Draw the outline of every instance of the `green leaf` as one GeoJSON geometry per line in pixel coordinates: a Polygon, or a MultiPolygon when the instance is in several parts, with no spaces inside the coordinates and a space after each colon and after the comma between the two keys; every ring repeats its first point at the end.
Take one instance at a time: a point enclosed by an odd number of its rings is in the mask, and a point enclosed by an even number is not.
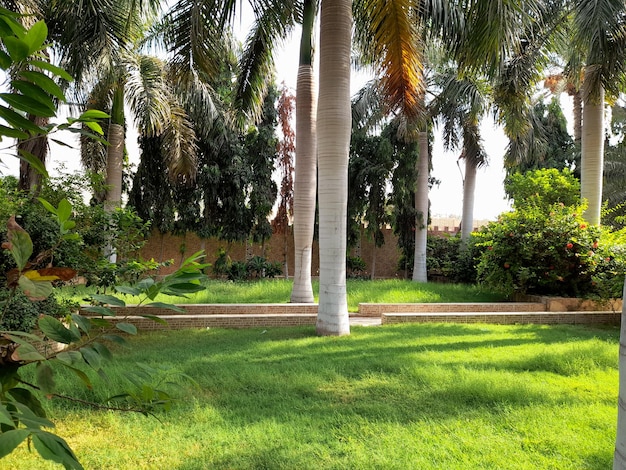
{"type": "Polygon", "coordinates": [[[186,313],[185,309],[176,305],[167,303],[159,302],[152,302],[145,305],[149,307],[159,308],[163,308],[175,311],[179,313],[186,313]]]}
{"type": "Polygon", "coordinates": [[[131,295],[138,296],[140,295],[142,291],[138,288],[130,286],[115,286],[115,290],[118,292],[131,295]]]}
{"type": "MultiPolygon", "coordinates": [[[[40,402],[34,394],[30,390],[18,387],[14,387],[9,390],[8,393],[14,401],[15,403],[20,404],[28,409],[21,409],[22,412],[29,416],[34,417],[45,418],[46,414],[40,402]]],[[[52,423],[48,422],[42,425],[54,427],[52,423]]]]}
{"type": "Polygon", "coordinates": [[[58,76],[69,82],[71,82],[75,79],[70,75],[63,69],[47,62],[38,60],[30,60],[31,65],[50,72],[57,76],[58,76]]]}
{"type": "Polygon", "coordinates": [[[67,470],[83,470],[83,468],[66,442],[60,437],[48,432],[42,431],[37,431],[32,434],[32,441],[35,448],[40,455],[45,459],[53,461],[64,465],[67,470]]]}
{"type": "Polygon", "coordinates": [[[30,362],[37,361],[41,361],[45,360],[45,357],[41,355],[33,345],[26,343],[18,346],[14,353],[20,361],[30,362]]]}
{"type": "Polygon", "coordinates": [[[88,122],[101,119],[106,119],[110,118],[110,115],[102,111],[94,109],[90,109],[81,114],[77,120],[81,122],[88,122]]]}
{"type": "Polygon", "coordinates": [[[88,334],[91,329],[92,325],[92,323],[89,319],[82,316],[78,314],[71,314],[71,318],[74,323],[86,334],[88,334]]]}
{"type": "Polygon", "coordinates": [[[10,82],[12,87],[13,88],[19,91],[24,95],[34,99],[52,111],[56,111],[56,106],[48,94],[42,89],[38,86],[30,82],[25,81],[21,80],[14,80],[10,82]]]}
{"type": "Polygon", "coordinates": [[[150,315],[144,314],[139,316],[155,321],[157,323],[165,325],[168,325],[168,322],[164,319],[160,317],[154,315],[150,315]]]}
{"type": "Polygon", "coordinates": [[[64,198],[59,202],[58,211],[58,216],[59,222],[64,222],[68,220],[71,216],[72,212],[72,207],[68,200],[64,198]]]}
{"type": "Polygon", "coordinates": [[[42,332],[49,338],[60,343],[67,344],[80,340],[80,336],[77,335],[69,329],[64,326],[60,321],[48,315],[44,315],[39,320],[38,325],[42,332]]]}
{"type": "Polygon", "coordinates": [[[24,41],[16,37],[8,36],[3,39],[5,47],[13,62],[18,62],[22,61],[28,57],[29,53],[29,45],[24,41]]]}
{"type": "Polygon", "coordinates": [[[13,418],[11,414],[4,405],[5,404],[0,403],[0,424],[4,424],[5,425],[9,428],[15,428],[15,424],[13,420],[13,418]]]}
{"type": "Polygon", "coordinates": [[[112,334],[109,334],[101,336],[101,339],[117,344],[121,346],[126,346],[128,343],[125,338],[122,337],[118,335],[112,334]]]}
{"type": "Polygon", "coordinates": [[[57,209],[51,204],[46,200],[38,196],[37,200],[43,205],[46,210],[56,216],[57,214],[57,209]]]}
{"type": "Polygon", "coordinates": [[[0,67],[3,71],[4,70],[8,69],[13,63],[12,59],[10,57],[6,52],[2,51],[0,51],[0,67]]]}
{"type": "Polygon", "coordinates": [[[108,304],[113,306],[124,307],[127,305],[123,300],[111,295],[101,294],[92,294],[91,297],[93,299],[104,304],[108,304]]]}
{"type": "Polygon", "coordinates": [[[20,159],[25,161],[40,174],[46,178],[48,178],[48,173],[43,162],[38,158],[31,153],[23,149],[18,149],[18,155],[20,159]]]}
{"type": "MultiPolygon", "coordinates": [[[[75,367],[64,361],[60,361],[59,363],[72,371],[85,385],[88,389],[92,389],[93,386],[88,376],[81,370],[75,367]]],[[[82,361],[82,355],[76,351],[71,352],[78,354],[79,357],[78,362],[82,361]]]]}
{"type": "Polygon", "coordinates": [[[18,281],[18,285],[23,292],[30,300],[34,301],[43,300],[50,296],[53,291],[53,287],[51,282],[47,281],[34,281],[30,279],[24,275],[21,275],[18,281]]]}
{"type": "Polygon", "coordinates": [[[43,90],[50,95],[55,97],[64,103],[66,100],[65,96],[62,90],[56,82],[49,77],[43,73],[36,71],[21,71],[20,74],[21,77],[32,82],[43,90]]]}
{"type": "Polygon", "coordinates": [[[33,251],[33,244],[29,234],[15,222],[15,218],[11,217],[7,223],[7,236],[9,243],[9,250],[17,266],[18,270],[22,271],[26,265],[33,251]]]}
{"type": "Polygon", "coordinates": [[[98,351],[102,358],[106,360],[112,360],[113,356],[109,349],[103,344],[98,342],[94,342],[92,345],[94,349],[98,351]]]}
{"type": "Polygon", "coordinates": [[[98,351],[93,348],[89,346],[85,346],[87,347],[80,348],[79,351],[82,355],[85,362],[95,369],[101,368],[102,358],[98,351]]]}
{"type": "MultiPolygon", "coordinates": [[[[99,314],[97,315],[108,316],[115,316],[114,312],[109,308],[108,307],[100,306],[91,306],[83,309],[84,311],[99,314]]],[[[91,319],[92,321],[95,319],[91,319]]]]}
{"type": "Polygon", "coordinates": [[[132,335],[136,335],[137,333],[137,329],[135,325],[125,322],[120,322],[115,325],[118,329],[122,331],[132,335]]]}
{"type": "Polygon", "coordinates": [[[101,126],[101,125],[96,122],[85,122],[85,125],[91,129],[91,130],[100,135],[104,135],[104,132],[101,126]]]}
{"type": "Polygon", "coordinates": [[[52,117],[56,115],[56,111],[52,110],[35,99],[24,95],[13,93],[0,93],[0,97],[11,106],[17,109],[37,116],[48,117],[52,117]]]}
{"type": "Polygon", "coordinates": [[[31,26],[27,31],[26,35],[24,36],[23,41],[26,42],[29,48],[29,55],[41,49],[48,36],[48,29],[46,24],[42,19],[31,26]]]}
{"type": "Polygon", "coordinates": [[[64,351],[57,354],[56,359],[62,362],[66,365],[72,365],[79,364],[82,360],[82,355],[77,351],[64,351]]]}
{"type": "Polygon", "coordinates": [[[2,118],[8,123],[15,128],[29,131],[35,134],[41,134],[45,132],[42,128],[36,125],[22,115],[11,109],[5,106],[0,105],[0,118],[2,118]]]}
{"type": "Polygon", "coordinates": [[[18,139],[25,140],[31,136],[29,134],[23,131],[5,126],[0,124],[0,136],[5,136],[18,139]]]}
{"type": "Polygon", "coordinates": [[[26,429],[13,429],[0,434],[0,459],[10,454],[21,443],[31,434],[31,431],[26,429]]]}
{"type": "Polygon", "coordinates": [[[36,380],[37,384],[40,388],[43,393],[50,393],[54,390],[55,386],[53,370],[48,362],[42,362],[38,363],[35,371],[36,375],[36,380]]]}

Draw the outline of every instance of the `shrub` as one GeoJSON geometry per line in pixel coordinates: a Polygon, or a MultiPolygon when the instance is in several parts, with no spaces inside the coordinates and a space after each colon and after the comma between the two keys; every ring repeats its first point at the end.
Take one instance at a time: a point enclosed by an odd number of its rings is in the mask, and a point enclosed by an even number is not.
{"type": "Polygon", "coordinates": [[[513,175],[507,184],[507,192],[516,198],[513,211],[501,215],[497,222],[492,222],[475,235],[476,245],[481,251],[477,268],[478,280],[491,288],[497,288],[509,294],[520,293],[571,296],[584,296],[619,297],[623,286],[626,261],[626,233],[616,232],[587,224],[581,215],[585,207],[573,196],[579,192],[579,183],[568,171],[560,172],[553,170],[533,170],[525,175],[513,175]]]}

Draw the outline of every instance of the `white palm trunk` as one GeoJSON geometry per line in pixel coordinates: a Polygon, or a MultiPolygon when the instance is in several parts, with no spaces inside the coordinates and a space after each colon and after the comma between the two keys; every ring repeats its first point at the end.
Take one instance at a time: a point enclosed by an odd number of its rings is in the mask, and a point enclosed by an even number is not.
{"type": "MultiPolygon", "coordinates": [[[[619,381],[618,404],[617,429],[613,465],[613,470],[622,470],[626,469],[626,302],[623,302],[620,333],[619,358],[619,381]]],[[[623,299],[626,299],[626,281],[625,281],[623,293],[623,299]]]]}
{"type": "Polygon", "coordinates": [[[352,8],[351,0],[322,0],[320,28],[320,79],[318,117],[319,212],[320,280],[318,314],[316,328],[319,335],[344,335],[350,332],[346,293],[347,184],[349,148],[351,127],[350,87],[350,68],[352,8]]]}
{"type": "Polygon", "coordinates": [[[463,187],[463,200],[462,215],[461,238],[462,244],[466,245],[468,242],[473,229],[473,218],[475,194],[476,178],[477,170],[476,165],[471,162],[469,158],[465,158],[465,175],[463,187]]]}
{"type": "Polygon", "coordinates": [[[416,282],[427,282],[427,271],[426,260],[427,238],[428,210],[429,209],[428,192],[429,161],[428,146],[428,133],[421,130],[418,134],[418,144],[419,154],[416,166],[417,170],[417,176],[415,190],[415,204],[416,218],[415,239],[414,262],[412,280],[416,282]]]}
{"type": "Polygon", "coordinates": [[[316,122],[317,100],[316,96],[313,69],[312,65],[301,65],[298,72],[297,87],[296,120],[296,157],[294,187],[294,246],[295,264],[294,279],[290,302],[312,303],[314,299],[311,281],[311,269],[313,234],[314,230],[317,181],[317,155],[316,122]]]}
{"type": "Polygon", "coordinates": [[[581,154],[581,197],[587,200],[588,207],[584,214],[585,219],[591,224],[600,225],[602,198],[602,186],[604,151],[604,90],[600,90],[600,98],[595,102],[586,98],[583,107],[581,154]]]}

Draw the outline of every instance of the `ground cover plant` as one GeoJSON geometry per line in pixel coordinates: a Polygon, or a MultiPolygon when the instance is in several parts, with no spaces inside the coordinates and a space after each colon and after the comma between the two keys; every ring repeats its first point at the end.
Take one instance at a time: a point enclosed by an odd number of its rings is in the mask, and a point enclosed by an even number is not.
{"type": "MultiPolygon", "coordinates": [[[[423,303],[446,302],[492,302],[501,301],[506,298],[502,293],[477,286],[458,284],[417,283],[407,280],[392,279],[371,281],[365,280],[347,279],[348,307],[350,312],[358,312],[358,303],[423,303]]],[[[205,290],[183,298],[161,296],[156,299],[164,302],[197,304],[208,303],[287,303],[290,297],[293,281],[281,279],[263,279],[252,282],[235,282],[211,279],[207,281],[205,290]]],[[[97,289],[80,286],[60,289],[59,298],[84,303],[84,299],[97,289]]],[[[313,289],[316,301],[319,288],[319,281],[313,281],[313,289]]],[[[124,297],[127,303],[133,303],[133,297],[124,297]]]]}
{"type": "MultiPolygon", "coordinates": [[[[316,338],[314,328],[173,331],[143,334],[131,340],[131,349],[116,351],[106,380],[89,392],[69,377],[58,376],[59,392],[82,390],[86,399],[104,398],[115,390],[129,365],[138,362],[163,370],[163,374],[185,373],[197,382],[176,386],[180,400],[168,413],[159,413],[156,419],[107,411],[90,411],[78,405],[54,400],[45,404],[58,419],[59,432],[64,435],[86,468],[147,469],[353,468],[488,469],[603,469],[611,467],[616,422],[618,330],[563,326],[519,326],[428,324],[354,328],[348,337],[316,338]]],[[[57,468],[22,448],[2,461],[3,469],[57,468]]]]}

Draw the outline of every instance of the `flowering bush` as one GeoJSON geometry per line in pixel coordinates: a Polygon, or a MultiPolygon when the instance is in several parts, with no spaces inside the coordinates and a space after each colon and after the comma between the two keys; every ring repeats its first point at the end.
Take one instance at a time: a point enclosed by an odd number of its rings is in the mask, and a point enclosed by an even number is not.
{"type": "Polygon", "coordinates": [[[595,226],[590,226],[582,217],[584,205],[573,203],[572,195],[579,193],[579,182],[568,172],[559,172],[555,170],[536,170],[523,175],[513,175],[507,183],[507,191],[514,199],[514,210],[501,215],[497,222],[492,222],[475,236],[480,252],[477,265],[478,281],[508,293],[527,293],[548,295],[620,297],[626,266],[626,231],[615,232],[595,226]]]}

